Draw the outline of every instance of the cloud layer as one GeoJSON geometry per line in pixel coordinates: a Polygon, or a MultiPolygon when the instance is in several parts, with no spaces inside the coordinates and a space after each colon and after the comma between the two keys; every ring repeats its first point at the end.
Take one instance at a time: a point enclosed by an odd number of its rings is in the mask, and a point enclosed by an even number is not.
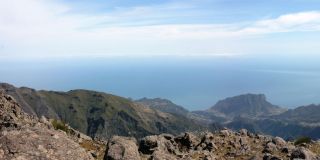
{"type": "MultiPolygon", "coordinates": [[[[319,34],[320,28],[320,11],[307,11],[287,14],[258,19],[253,21],[239,21],[231,23],[207,23],[181,22],[175,19],[195,15],[201,16],[202,13],[194,9],[192,5],[176,3],[166,3],[161,5],[157,5],[123,8],[117,8],[114,10],[97,14],[71,13],[72,6],[54,1],[36,0],[2,0],[0,3],[0,57],[34,57],[89,56],[106,56],[165,55],[215,55],[219,56],[224,55],[228,56],[246,53],[253,53],[258,51],[257,48],[266,47],[265,43],[274,41],[269,37],[274,34],[278,41],[284,41],[296,35],[297,40],[307,35],[310,43],[301,46],[301,50],[313,46],[313,50],[319,49],[314,44],[315,36],[309,36],[308,32],[314,32],[319,34]],[[290,36],[284,35],[279,36],[275,35],[281,33],[290,34],[290,36]]],[[[278,49],[291,51],[286,46],[297,43],[292,41],[286,43],[281,46],[272,45],[274,49],[269,52],[274,52],[278,49]]]]}

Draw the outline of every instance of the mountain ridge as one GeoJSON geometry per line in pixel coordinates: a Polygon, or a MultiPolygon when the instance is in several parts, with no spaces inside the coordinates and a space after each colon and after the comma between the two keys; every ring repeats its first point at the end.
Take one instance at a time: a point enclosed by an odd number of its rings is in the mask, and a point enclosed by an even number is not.
{"type": "Polygon", "coordinates": [[[107,138],[113,135],[131,136],[140,137],[152,134],[169,133],[174,134],[178,134],[185,131],[202,129],[202,127],[186,117],[174,115],[155,110],[143,105],[135,103],[128,99],[118,96],[101,92],[79,89],[81,90],[71,90],[67,92],[55,91],[36,90],[23,87],[17,88],[11,85],[5,84],[0,84],[0,88],[4,89],[7,94],[11,95],[20,102],[23,102],[21,106],[31,114],[40,117],[43,115],[49,118],[60,119],[69,124],[76,129],[93,137],[102,137],[107,138]]]}
{"type": "Polygon", "coordinates": [[[167,99],[157,98],[147,98],[146,97],[136,100],[135,101],[135,102],[140,103],[154,109],[159,110],[163,112],[171,113],[174,114],[178,114],[186,116],[189,112],[188,110],[181,106],[176,104],[171,101],[167,99]]]}
{"type": "Polygon", "coordinates": [[[320,128],[319,121],[320,114],[318,109],[320,105],[315,105],[303,106],[287,110],[279,107],[268,102],[266,96],[262,94],[246,94],[227,98],[218,102],[212,107],[206,110],[189,112],[181,106],[175,104],[169,100],[159,98],[153,99],[142,99],[146,104],[139,102],[134,102],[129,99],[105,93],[81,89],[71,90],[67,92],[38,90],[40,91],[25,87],[16,88],[8,84],[0,84],[0,87],[17,99],[32,115],[44,115],[49,118],[60,119],[68,123],[76,129],[93,137],[101,137],[110,138],[111,135],[116,135],[141,137],[153,134],[167,133],[178,134],[185,131],[208,130],[214,131],[226,127],[237,130],[242,128],[246,128],[252,132],[260,133],[264,133],[276,136],[281,136],[285,138],[292,139],[302,136],[308,136],[315,139],[320,138],[317,132],[320,128]]]}

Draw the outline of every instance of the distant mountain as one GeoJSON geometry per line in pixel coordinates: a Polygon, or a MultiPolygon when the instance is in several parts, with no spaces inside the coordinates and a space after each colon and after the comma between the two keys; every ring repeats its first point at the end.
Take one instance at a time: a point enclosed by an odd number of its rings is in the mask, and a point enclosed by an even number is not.
{"type": "Polygon", "coordinates": [[[228,98],[219,101],[212,107],[207,110],[201,111],[193,111],[193,116],[202,121],[208,123],[219,123],[223,126],[236,130],[243,128],[245,128],[253,132],[266,134],[283,137],[287,139],[293,139],[302,136],[308,136],[315,139],[320,138],[319,134],[320,128],[320,105],[312,105],[299,107],[295,109],[286,110],[286,109],[274,105],[267,101],[265,95],[261,94],[246,94],[228,98]]]}
{"type": "Polygon", "coordinates": [[[136,101],[121,97],[105,93],[85,90],[72,90],[67,92],[45,91],[43,90],[39,91],[25,87],[17,88],[9,84],[0,83],[0,88],[15,98],[25,112],[39,117],[43,115],[49,118],[59,119],[70,124],[74,128],[93,137],[97,136],[104,138],[108,138],[114,135],[142,137],[147,135],[165,133],[178,134],[185,131],[212,130],[217,130],[226,127],[237,130],[241,128],[245,128],[253,132],[268,134],[291,139],[301,136],[308,136],[315,139],[320,138],[319,134],[320,130],[320,105],[312,105],[299,107],[295,109],[287,110],[272,104],[268,102],[263,94],[247,94],[224,99],[218,102],[212,107],[206,110],[190,112],[182,107],[168,100],[159,98],[151,99],[144,98],[136,101]]]}
{"type": "Polygon", "coordinates": [[[300,123],[288,122],[290,123],[280,120],[267,118],[263,119],[254,119],[238,117],[233,120],[233,121],[226,124],[223,126],[236,130],[243,128],[245,128],[252,132],[265,134],[282,137],[289,140],[293,140],[299,137],[307,136],[313,139],[319,139],[320,137],[319,132],[320,134],[320,126],[316,126],[312,127],[303,125],[298,124],[300,123]]]}
{"type": "Polygon", "coordinates": [[[245,94],[241,95],[227,98],[223,100],[218,101],[215,105],[208,109],[207,110],[193,111],[193,116],[201,120],[206,123],[215,123],[213,122],[226,123],[232,121],[235,117],[254,118],[258,118],[267,117],[280,114],[287,110],[272,104],[266,100],[266,96],[262,94],[245,94]]]}
{"type": "Polygon", "coordinates": [[[288,111],[278,115],[272,117],[272,118],[280,120],[287,122],[295,123],[307,126],[320,126],[320,105],[318,105],[312,104],[312,105],[297,107],[298,108],[288,110],[288,111]]]}
{"type": "Polygon", "coordinates": [[[265,117],[267,116],[279,114],[285,111],[285,109],[279,107],[274,105],[267,101],[265,95],[261,94],[244,94],[246,95],[241,95],[224,99],[217,102],[214,106],[209,109],[210,112],[213,112],[220,113],[228,117],[239,117],[237,116],[245,117],[249,117],[253,118],[258,117],[265,117]]]}
{"type": "Polygon", "coordinates": [[[163,112],[168,113],[175,115],[179,117],[184,117],[187,119],[191,120],[201,126],[203,126],[208,130],[219,130],[223,128],[218,122],[221,122],[219,121],[208,121],[208,118],[199,114],[191,112],[188,111],[188,110],[183,107],[176,104],[169,100],[160,98],[152,98],[154,99],[147,98],[143,98],[135,101],[138,103],[144,105],[153,109],[158,110],[163,112]]]}
{"type": "Polygon", "coordinates": [[[136,100],[136,102],[144,105],[157,110],[168,113],[184,115],[186,116],[189,112],[189,111],[184,108],[183,107],[173,103],[172,101],[166,99],[156,98],[151,99],[149,98],[141,98],[143,99],[136,100]]]}
{"type": "Polygon", "coordinates": [[[155,110],[141,104],[135,103],[128,99],[121,97],[105,93],[85,90],[72,90],[67,92],[45,91],[38,91],[25,87],[17,88],[9,84],[2,83],[0,86],[6,93],[14,97],[27,113],[39,116],[39,117],[43,115],[50,118],[61,119],[61,120],[70,124],[74,128],[93,137],[96,136],[106,138],[116,135],[142,137],[147,135],[154,134],[164,133],[179,134],[180,132],[203,129],[203,127],[184,116],[174,115],[155,110]]]}

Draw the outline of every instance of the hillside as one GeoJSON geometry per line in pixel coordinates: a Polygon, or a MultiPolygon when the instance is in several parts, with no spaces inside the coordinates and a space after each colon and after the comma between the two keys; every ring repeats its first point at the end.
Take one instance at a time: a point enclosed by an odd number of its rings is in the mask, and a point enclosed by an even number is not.
{"type": "Polygon", "coordinates": [[[299,107],[287,110],[274,105],[267,101],[265,96],[261,94],[256,95],[254,94],[247,94],[233,97],[227,98],[218,102],[212,107],[207,110],[201,111],[193,111],[192,118],[195,119],[200,119],[204,123],[214,124],[219,123],[223,126],[236,130],[243,128],[245,128],[254,133],[261,133],[275,136],[279,136],[288,139],[294,139],[303,136],[307,136],[315,139],[319,139],[320,123],[320,110],[319,105],[312,105],[299,107]]]}
{"type": "Polygon", "coordinates": [[[74,128],[93,137],[98,136],[96,137],[108,138],[113,135],[131,136],[140,137],[152,134],[166,133],[177,134],[185,131],[202,129],[202,127],[183,116],[178,116],[152,109],[146,106],[132,102],[132,101],[125,98],[105,93],[85,90],[74,90],[66,92],[46,91],[36,91],[36,90],[24,87],[18,88],[8,84],[1,84],[0,87],[5,90],[7,94],[12,95],[20,103],[22,107],[27,113],[35,115],[39,117],[43,115],[49,118],[61,119],[63,121],[70,124],[74,128]]]}
{"type": "Polygon", "coordinates": [[[89,160],[141,160],[154,159],[181,160],[188,159],[192,160],[209,159],[219,159],[223,160],[232,159],[238,160],[245,159],[295,159],[318,160],[320,152],[320,143],[313,141],[305,143],[298,143],[288,142],[279,137],[274,137],[251,133],[244,129],[237,132],[232,131],[228,129],[224,129],[217,132],[187,132],[176,136],[169,134],[151,135],[138,140],[133,137],[112,136],[108,141],[96,141],[65,125],[55,120],[48,120],[42,116],[39,120],[37,117],[24,113],[19,104],[15,101],[13,97],[6,95],[0,89],[0,159],[8,160],[11,159],[21,159],[26,160],[41,159],[56,160],[54,159],[69,160],[74,160],[78,159],[89,160]]]}
{"type": "Polygon", "coordinates": [[[150,98],[143,98],[135,101],[137,102],[144,105],[154,109],[159,110],[163,112],[175,114],[183,115],[187,116],[186,115],[190,112],[181,106],[175,104],[171,101],[166,99],[158,98],[148,99],[150,98]]]}
{"type": "Polygon", "coordinates": [[[274,116],[273,118],[288,122],[293,122],[308,126],[320,126],[320,105],[317,105],[313,104],[311,105],[298,107],[294,109],[291,109],[279,115],[274,116]]]}
{"type": "MultiPolygon", "coordinates": [[[[53,160],[57,159],[62,160],[71,160],[76,159],[93,160],[94,158],[87,149],[82,147],[81,143],[85,141],[94,143],[103,149],[104,145],[93,142],[91,138],[87,138],[75,130],[69,129],[73,131],[73,135],[69,134],[67,135],[64,131],[56,130],[50,121],[43,117],[40,120],[36,117],[29,115],[22,110],[20,106],[11,96],[7,95],[0,90],[0,159],[3,160],[25,160],[44,159],[53,160]]],[[[99,155],[95,153],[96,156],[99,155]]]]}
{"type": "Polygon", "coordinates": [[[257,117],[265,117],[267,116],[279,114],[285,111],[285,110],[279,107],[274,105],[267,101],[265,95],[261,94],[244,94],[246,95],[241,95],[224,99],[217,102],[214,106],[209,109],[209,111],[214,112],[222,113],[228,117],[252,117],[252,118],[257,117]]]}
{"type": "Polygon", "coordinates": [[[239,117],[258,119],[259,118],[266,118],[271,116],[280,114],[286,111],[286,109],[274,105],[267,101],[265,95],[261,94],[246,94],[238,96],[230,97],[223,100],[218,101],[215,105],[206,110],[200,110],[192,112],[192,117],[196,118],[201,119],[202,122],[207,123],[215,123],[213,122],[224,123],[232,121],[234,118],[239,117]]]}

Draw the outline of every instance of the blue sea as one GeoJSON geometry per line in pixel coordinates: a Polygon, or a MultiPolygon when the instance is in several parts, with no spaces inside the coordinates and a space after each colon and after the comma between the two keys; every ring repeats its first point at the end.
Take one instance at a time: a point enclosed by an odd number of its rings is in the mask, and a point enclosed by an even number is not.
{"type": "Polygon", "coordinates": [[[228,57],[212,56],[190,56],[192,57],[174,56],[124,57],[97,57],[93,58],[87,57],[69,58],[40,58],[0,59],[0,82],[6,82],[18,86],[25,86],[37,89],[65,91],[73,89],[85,89],[101,91],[134,99],[146,97],[152,98],[159,97],[169,99],[176,103],[185,107],[190,110],[198,110],[208,108],[212,106],[219,100],[228,97],[248,93],[262,93],[266,95],[268,100],[274,104],[284,107],[290,108],[313,103],[320,103],[320,67],[319,58],[310,57],[306,58],[301,58],[301,56],[292,57],[275,55],[271,56],[232,56],[228,57]]]}

